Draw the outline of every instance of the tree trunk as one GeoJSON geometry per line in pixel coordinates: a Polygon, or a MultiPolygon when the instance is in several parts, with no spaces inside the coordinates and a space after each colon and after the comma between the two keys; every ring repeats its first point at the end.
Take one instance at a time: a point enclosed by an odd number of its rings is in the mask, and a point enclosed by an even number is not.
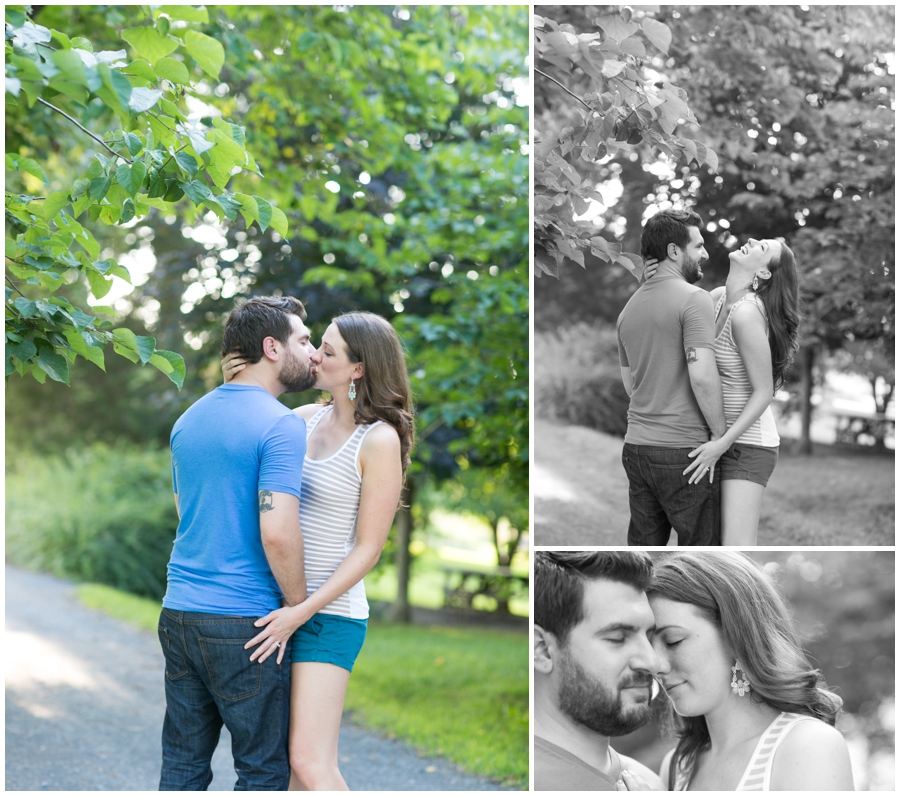
{"type": "Polygon", "coordinates": [[[409,547],[412,533],[412,516],[411,511],[413,503],[415,490],[412,478],[408,476],[401,498],[403,505],[398,511],[396,517],[397,549],[395,559],[397,578],[397,596],[389,612],[389,618],[393,621],[407,624],[411,622],[412,616],[409,598],[410,565],[411,559],[409,547]]]}
{"type": "Polygon", "coordinates": [[[815,357],[815,350],[811,345],[802,349],[800,358],[802,387],[800,454],[807,455],[812,455],[812,444],[810,436],[811,417],[812,413],[813,369],[815,357]]]}

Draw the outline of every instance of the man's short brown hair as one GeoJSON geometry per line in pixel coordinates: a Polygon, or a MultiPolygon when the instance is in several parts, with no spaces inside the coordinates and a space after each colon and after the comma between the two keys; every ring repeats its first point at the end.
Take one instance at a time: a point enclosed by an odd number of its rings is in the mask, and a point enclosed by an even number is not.
{"type": "Polygon", "coordinates": [[[238,353],[252,364],[259,362],[263,355],[263,340],[267,337],[272,337],[286,345],[290,337],[292,330],[289,315],[296,315],[304,322],[307,316],[304,306],[298,299],[288,296],[264,296],[252,298],[241,303],[231,312],[225,326],[222,348],[222,356],[232,353],[238,353]]]}

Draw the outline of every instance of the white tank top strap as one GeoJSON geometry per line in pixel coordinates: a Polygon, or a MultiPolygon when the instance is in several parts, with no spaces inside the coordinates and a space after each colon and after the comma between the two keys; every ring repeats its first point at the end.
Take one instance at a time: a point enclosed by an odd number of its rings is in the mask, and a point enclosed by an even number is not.
{"type": "Polygon", "coordinates": [[[813,721],[818,720],[813,717],[794,713],[782,712],[769,726],[760,738],[736,791],[771,791],[771,777],[775,752],[789,732],[794,726],[802,721],[809,720],[813,721]]]}
{"type": "MultiPolygon", "coordinates": [[[[763,319],[768,323],[765,307],[759,297],[756,293],[751,292],[744,295],[733,304],[729,311],[727,318],[720,334],[724,334],[727,329],[728,336],[732,344],[736,345],[731,331],[732,317],[737,307],[747,301],[753,304],[759,311],[762,315],[763,319]]],[[[717,320],[724,304],[726,297],[724,292],[715,309],[714,315],[717,320]]]]}
{"type": "Polygon", "coordinates": [[[371,424],[358,426],[356,431],[354,432],[354,436],[358,436],[358,440],[355,444],[356,446],[354,459],[354,463],[357,473],[359,473],[359,455],[361,450],[364,437],[374,428],[385,421],[378,420],[371,424]]]}
{"type": "Polygon", "coordinates": [[[332,409],[332,405],[328,404],[323,406],[307,423],[307,438],[325,415],[332,409]]]}

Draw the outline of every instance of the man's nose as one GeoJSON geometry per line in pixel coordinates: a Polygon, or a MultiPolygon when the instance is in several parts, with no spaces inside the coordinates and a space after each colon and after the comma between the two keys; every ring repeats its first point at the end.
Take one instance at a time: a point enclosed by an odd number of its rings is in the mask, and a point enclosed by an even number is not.
{"type": "Polygon", "coordinates": [[[644,670],[654,674],[665,672],[669,670],[668,664],[651,643],[648,639],[645,639],[639,650],[632,660],[632,667],[636,669],[644,670]]]}

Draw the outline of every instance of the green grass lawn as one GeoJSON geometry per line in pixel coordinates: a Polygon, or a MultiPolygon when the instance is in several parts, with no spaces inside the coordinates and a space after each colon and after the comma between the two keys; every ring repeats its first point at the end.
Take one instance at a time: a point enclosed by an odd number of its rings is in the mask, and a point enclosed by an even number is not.
{"type": "MultiPolygon", "coordinates": [[[[895,466],[893,457],[868,455],[817,447],[815,454],[807,457],[782,453],[764,496],[758,539],[758,545],[894,545],[895,466]]],[[[625,545],[628,523],[627,479],[620,461],[622,440],[590,429],[557,425],[545,420],[535,421],[535,514],[533,532],[534,545],[625,545]]]]}
{"type": "MultiPolygon", "coordinates": [[[[360,725],[406,740],[422,752],[445,757],[471,773],[496,779],[509,786],[528,789],[528,698],[529,662],[528,637],[526,633],[465,628],[408,626],[372,621],[366,642],[351,678],[346,705],[360,725]]],[[[155,633],[160,609],[159,603],[101,585],[83,583],[77,590],[83,604],[155,633]]]]}
{"type": "Polygon", "coordinates": [[[420,627],[372,623],[362,652],[351,676],[346,705],[365,726],[401,737],[424,752],[448,758],[467,771],[503,781],[507,785],[528,789],[528,687],[529,661],[528,634],[452,627],[420,627]]]}

